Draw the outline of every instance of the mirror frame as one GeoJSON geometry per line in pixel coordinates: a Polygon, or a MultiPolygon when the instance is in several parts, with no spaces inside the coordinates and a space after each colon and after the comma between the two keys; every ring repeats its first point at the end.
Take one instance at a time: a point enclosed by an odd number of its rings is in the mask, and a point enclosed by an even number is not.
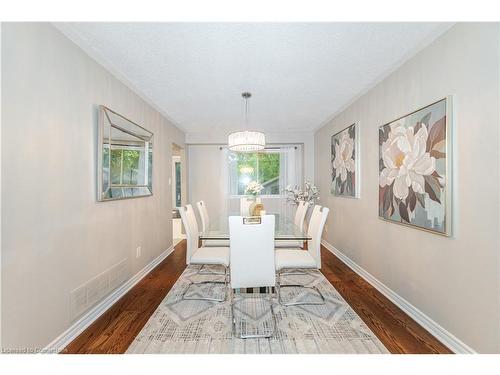
{"type": "MultiPolygon", "coordinates": [[[[152,196],[153,194],[153,182],[151,177],[151,185],[113,185],[115,187],[120,188],[146,188],[149,193],[136,195],[106,198],[105,199],[103,191],[104,184],[103,177],[103,159],[104,143],[105,121],[106,117],[110,125],[110,130],[113,128],[144,140],[147,146],[146,154],[148,158],[151,151],[151,162],[149,166],[151,170],[151,176],[153,175],[153,133],[143,127],[103,105],[99,105],[98,110],[98,137],[97,160],[97,201],[102,202],[117,200],[129,199],[152,196]],[[113,123],[106,112],[110,112],[114,115],[119,117],[134,126],[139,128],[150,135],[146,140],[143,135],[140,135],[113,123]]],[[[111,169],[109,166],[109,177],[107,178],[111,179],[111,169]]],[[[111,154],[110,152],[109,162],[111,163],[111,154]]],[[[108,188],[112,186],[110,182],[108,188]]]]}

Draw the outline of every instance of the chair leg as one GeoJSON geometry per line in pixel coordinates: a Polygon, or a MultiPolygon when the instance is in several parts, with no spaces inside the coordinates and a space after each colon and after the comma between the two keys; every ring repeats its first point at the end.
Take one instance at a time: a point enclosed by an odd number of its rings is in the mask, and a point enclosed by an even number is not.
{"type": "Polygon", "coordinates": [[[277,289],[278,299],[279,303],[283,306],[289,306],[312,305],[325,305],[325,298],[321,291],[315,286],[311,287],[305,286],[301,284],[289,284],[281,285],[281,277],[283,274],[288,275],[305,275],[305,272],[278,272],[277,283],[277,289]],[[293,287],[298,288],[309,289],[313,290],[318,294],[322,301],[316,301],[318,302],[313,301],[309,302],[308,301],[302,302],[301,301],[295,302],[289,302],[287,303],[283,302],[281,295],[281,288],[286,288],[289,287],[293,287]]]}
{"type": "Polygon", "coordinates": [[[231,298],[231,304],[232,326],[233,336],[240,337],[238,338],[244,339],[267,338],[272,338],[275,334],[277,329],[277,325],[276,318],[272,302],[272,293],[270,293],[269,288],[267,288],[268,300],[272,317],[273,323],[273,328],[270,333],[260,334],[250,334],[250,335],[242,333],[240,331],[239,335],[236,326],[236,319],[234,311],[235,300],[234,299],[234,291],[232,288],[230,292],[231,298]]]}
{"type": "MultiPolygon", "coordinates": [[[[182,294],[181,298],[185,300],[201,300],[217,302],[222,302],[226,301],[227,297],[228,272],[227,266],[223,265],[225,272],[219,275],[224,275],[224,281],[205,281],[193,283],[193,282],[189,284],[182,294]],[[190,297],[186,295],[189,290],[191,286],[205,285],[208,284],[224,284],[224,298],[202,297],[190,297]]],[[[214,275],[214,273],[206,273],[210,274],[214,275]]]]}

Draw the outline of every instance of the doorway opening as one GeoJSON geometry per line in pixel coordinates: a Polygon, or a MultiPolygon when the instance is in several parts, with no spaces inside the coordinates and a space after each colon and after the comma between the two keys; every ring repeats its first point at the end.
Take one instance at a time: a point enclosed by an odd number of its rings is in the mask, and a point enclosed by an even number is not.
{"type": "Polygon", "coordinates": [[[181,240],[185,238],[185,233],[184,235],[180,215],[178,209],[182,206],[185,199],[185,178],[184,180],[185,172],[183,166],[183,149],[177,145],[173,143],[172,146],[171,180],[172,200],[172,218],[173,226],[172,230],[173,236],[173,246],[177,245],[181,240]]]}

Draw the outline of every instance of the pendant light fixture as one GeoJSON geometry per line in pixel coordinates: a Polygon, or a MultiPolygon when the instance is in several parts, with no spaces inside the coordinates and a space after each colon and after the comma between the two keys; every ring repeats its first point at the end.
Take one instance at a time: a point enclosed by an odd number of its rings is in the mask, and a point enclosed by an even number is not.
{"type": "Polygon", "coordinates": [[[245,101],[245,130],[241,131],[237,131],[229,134],[228,139],[228,147],[231,151],[240,152],[253,152],[265,149],[265,134],[259,131],[254,131],[248,130],[248,101],[252,94],[248,92],[243,92],[242,96],[245,101]]]}

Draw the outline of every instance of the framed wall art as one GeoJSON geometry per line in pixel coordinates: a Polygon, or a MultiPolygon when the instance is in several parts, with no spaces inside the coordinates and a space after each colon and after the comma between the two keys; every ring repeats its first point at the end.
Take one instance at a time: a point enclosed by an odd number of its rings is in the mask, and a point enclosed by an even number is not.
{"type": "Polygon", "coordinates": [[[452,156],[451,137],[451,96],[424,107],[380,127],[379,134],[379,217],[388,221],[406,225],[444,235],[450,235],[451,227],[451,160],[452,156]]]}
{"type": "Polygon", "coordinates": [[[355,123],[335,134],[331,138],[331,193],[336,196],[358,198],[359,179],[358,154],[359,154],[358,139],[358,124],[355,123]]]}

